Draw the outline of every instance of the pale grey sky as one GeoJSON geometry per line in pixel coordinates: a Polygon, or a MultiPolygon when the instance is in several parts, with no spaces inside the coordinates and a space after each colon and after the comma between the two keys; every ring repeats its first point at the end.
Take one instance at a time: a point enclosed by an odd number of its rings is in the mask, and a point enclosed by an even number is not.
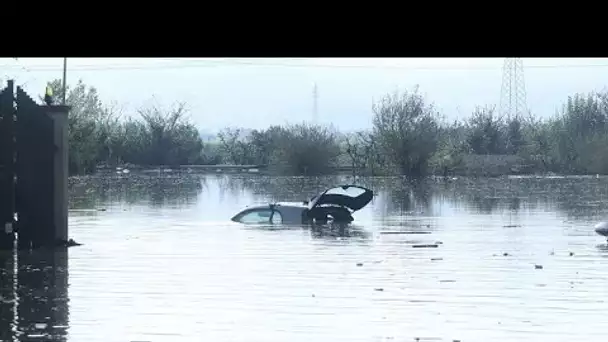
{"type": "MultiPolygon", "coordinates": [[[[319,122],[330,123],[343,130],[361,129],[370,125],[372,100],[398,89],[411,89],[418,83],[421,92],[449,118],[466,117],[478,105],[499,105],[503,58],[411,58],[391,59],[377,58],[267,59],[137,58],[68,58],[68,84],[74,84],[79,79],[97,88],[103,101],[120,104],[126,113],[131,113],[155,96],[164,106],[176,101],[187,101],[192,118],[201,129],[215,131],[226,126],[262,128],[271,124],[308,120],[312,119],[313,97],[313,84],[317,83],[319,122]]],[[[553,115],[570,94],[604,89],[608,80],[608,59],[523,58],[528,106],[537,116],[553,115]]],[[[0,61],[1,75],[12,78],[34,97],[43,93],[46,81],[62,77],[63,58],[21,58],[16,61],[3,57],[0,61]]]]}

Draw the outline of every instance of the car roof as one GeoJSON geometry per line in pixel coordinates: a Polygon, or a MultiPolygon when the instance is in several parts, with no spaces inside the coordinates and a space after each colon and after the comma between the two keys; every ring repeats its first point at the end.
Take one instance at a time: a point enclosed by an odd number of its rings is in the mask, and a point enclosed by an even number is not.
{"type": "Polygon", "coordinates": [[[307,208],[307,205],[303,203],[299,202],[276,202],[278,203],[261,204],[248,206],[240,210],[239,213],[241,213],[245,211],[257,209],[269,209],[272,205],[278,207],[304,208],[307,208]]]}

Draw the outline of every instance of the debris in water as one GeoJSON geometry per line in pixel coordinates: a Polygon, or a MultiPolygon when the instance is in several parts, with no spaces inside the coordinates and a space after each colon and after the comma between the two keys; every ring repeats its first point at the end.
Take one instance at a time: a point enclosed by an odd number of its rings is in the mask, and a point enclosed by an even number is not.
{"type": "Polygon", "coordinates": [[[47,324],[45,323],[37,323],[34,325],[35,329],[37,329],[42,330],[47,328],[47,324]]]}
{"type": "Polygon", "coordinates": [[[363,266],[363,263],[357,263],[356,265],[359,267],[363,266]]]}
{"type": "Polygon", "coordinates": [[[431,232],[421,231],[383,231],[379,234],[388,235],[407,234],[431,234],[431,232]]]}
{"type": "Polygon", "coordinates": [[[543,266],[541,265],[535,265],[535,269],[543,269],[543,266]]]}
{"type": "Polygon", "coordinates": [[[519,225],[505,225],[502,227],[507,228],[513,228],[522,227],[519,225]]]}
{"type": "Polygon", "coordinates": [[[105,208],[101,208],[97,210],[103,212],[107,211],[107,209],[105,208]]]}
{"type": "Polygon", "coordinates": [[[25,336],[32,339],[39,339],[37,338],[43,339],[41,338],[45,338],[48,336],[45,334],[30,334],[25,336]]]}
{"type": "Polygon", "coordinates": [[[375,288],[374,291],[378,291],[381,292],[385,290],[382,288],[375,288]]]}
{"type": "Polygon", "coordinates": [[[51,327],[54,329],[68,329],[69,327],[70,326],[62,325],[56,325],[51,327]]]}
{"type": "Polygon", "coordinates": [[[413,248],[436,248],[439,246],[436,244],[421,244],[417,245],[413,245],[413,248]]]}
{"type": "Polygon", "coordinates": [[[312,294],[312,297],[315,298],[316,297],[315,294],[312,294]]]}
{"type": "Polygon", "coordinates": [[[441,283],[447,283],[456,282],[456,280],[440,280],[441,283]]]}
{"type": "Polygon", "coordinates": [[[574,256],[574,253],[573,252],[569,252],[570,257],[571,256],[574,256]]]}
{"type": "Polygon", "coordinates": [[[503,256],[506,256],[504,257],[509,256],[509,254],[505,252],[504,254],[503,252],[503,256]]]}
{"type": "Polygon", "coordinates": [[[443,260],[443,258],[431,258],[431,261],[439,261],[443,260]]]}

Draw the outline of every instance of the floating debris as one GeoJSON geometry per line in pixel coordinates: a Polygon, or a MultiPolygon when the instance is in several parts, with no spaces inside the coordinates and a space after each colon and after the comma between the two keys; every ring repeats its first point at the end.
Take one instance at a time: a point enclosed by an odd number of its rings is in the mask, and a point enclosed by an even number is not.
{"type": "Polygon", "coordinates": [[[62,325],[55,325],[51,327],[54,329],[68,329],[69,327],[70,326],[62,325]]]}
{"type": "Polygon", "coordinates": [[[574,256],[574,253],[573,252],[569,252],[570,257],[571,256],[574,256]]]}
{"type": "Polygon", "coordinates": [[[41,338],[46,338],[48,337],[47,334],[29,334],[27,335],[26,336],[26,337],[34,339],[39,339],[37,338],[43,339],[41,338]]]}
{"type": "Polygon", "coordinates": [[[543,266],[541,265],[535,265],[535,269],[543,269],[543,266]]]}
{"type": "Polygon", "coordinates": [[[503,228],[514,228],[521,227],[521,225],[504,225],[503,228]]]}
{"type": "Polygon", "coordinates": [[[431,261],[439,261],[443,260],[443,258],[431,258],[431,261]]]}
{"type": "Polygon", "coordinates": [[[418,244],[411,247],[416,248],[436,248],[439,246],[436,244],[418,244]]]}
{"type": "Polygon", "coordinates": [[[375,288],[374,291],[376,291],[381,292],[385,290],[382,288],[375,288]]]}
{"type": "Polygon", "coordinates": [[[408,234],[412,235],[415,234],[431,234],[431,232],[423,231],[383,231],[379,233],[383,235],[389,235],[408,234]]]}
{"type": "Polygon", "coordinates": [[[355,265],[359,267],[363,266],[363,263],[358,263],[355,265]]]}
{"type": "Polygon", "coordinates": [[[510,255],[506,252],[502,254],[504,255],[502,256],[506,256],[505,257],[510,255]]]}

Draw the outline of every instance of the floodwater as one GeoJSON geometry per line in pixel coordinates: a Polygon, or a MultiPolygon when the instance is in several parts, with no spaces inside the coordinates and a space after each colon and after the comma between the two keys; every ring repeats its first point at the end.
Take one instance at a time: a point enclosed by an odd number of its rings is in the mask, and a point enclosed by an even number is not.
{"type": "Polygon", "coordinates": [[[71,179],[70,237],[84,245],[57,252],[41,251],[0,256],[0,320],[0,341],[361,341],[604,341],[608,330],[603,318],[608,309],[608,248],[604,239],[593,232],[593,224],[608,217],[608,178],[518,178],[431,180],[416,185],[397,179],[363,179],[356,182],[376,190],[373,202],[355,215],[354,226],[342,232],[296,227],[249,227],[229,222],[231,215],[248,204],[308,198],[329,185],[353,182],[348,178],[332,177],[318,179],[188,175],[165,179],[130,174],[122,179],[71,179]]]}

